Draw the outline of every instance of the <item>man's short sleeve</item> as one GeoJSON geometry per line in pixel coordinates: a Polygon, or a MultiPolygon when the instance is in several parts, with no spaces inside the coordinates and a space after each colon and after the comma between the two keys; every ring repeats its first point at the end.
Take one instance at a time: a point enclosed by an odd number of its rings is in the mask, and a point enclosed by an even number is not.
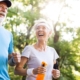
{"type": "Polygon", "coordinates": [[[13,37],[11,33],[10,35],[10,39],[11,37],[9,46],[8,50],[8,52],[10,55],[13,51],[13,37]]]}

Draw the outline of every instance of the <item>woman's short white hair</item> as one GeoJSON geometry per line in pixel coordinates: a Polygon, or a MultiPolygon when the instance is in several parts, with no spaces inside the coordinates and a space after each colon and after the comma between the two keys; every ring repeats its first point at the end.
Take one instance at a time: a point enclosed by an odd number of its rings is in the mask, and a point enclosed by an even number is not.
{"type": "Polygon", "coordinates": [[[34,26],[33,26],[35,30],[36,28],[37,27],[41,25],[45,26],[46,27],[51,31],[53,31],[53,27],[51,22],[48,20],[46,20],[42,18],[41,18],[37,20],[35,20],[34,26]]]}

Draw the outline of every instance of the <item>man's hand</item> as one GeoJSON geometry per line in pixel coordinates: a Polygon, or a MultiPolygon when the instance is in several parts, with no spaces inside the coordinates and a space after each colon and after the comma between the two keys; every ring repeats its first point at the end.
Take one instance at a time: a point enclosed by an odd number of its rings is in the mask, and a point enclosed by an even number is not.
{"type": "Polygon", "coordinates": [[[21,57],[20,53],[12,53],[14,63],[19,63],[21,61],[21,57]]]}

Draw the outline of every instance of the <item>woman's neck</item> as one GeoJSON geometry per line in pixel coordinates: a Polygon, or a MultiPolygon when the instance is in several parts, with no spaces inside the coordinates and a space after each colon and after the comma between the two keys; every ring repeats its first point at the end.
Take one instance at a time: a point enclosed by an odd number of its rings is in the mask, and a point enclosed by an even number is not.
{"type": "Polygon", "coordinates": [[[46,43],[45,42],[39,43],[41,42],[37,42],[34,46],[38,51],[45,51],[46,49],[46,43]]]}

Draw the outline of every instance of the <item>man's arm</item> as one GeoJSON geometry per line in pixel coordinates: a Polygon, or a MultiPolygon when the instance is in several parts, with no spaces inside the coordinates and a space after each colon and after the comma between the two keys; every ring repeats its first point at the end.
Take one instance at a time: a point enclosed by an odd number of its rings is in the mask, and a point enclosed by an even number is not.
{"type": "Polygon", "coordinates": [[[8,58],[8,62],[10,66],[14,66],[18,63],[19,63],[21,59],[21,55],[16,53],[11,53],[13,54],[9,54],[8,58]]]}
{"type": "MultiPolygon", "coordinates": [[[[60,76],[59,65],[59,64],[57,60],[54,62],[54,64],[53,69],[56,70],[58,70],[60,76]]],[[[58,80],[59,77],[57,78],[52,77],[52,80],[58,80]]]]}
{"type": "Polygon", "coordinates": [[[12,54],[9,54],[8,59],[8,64],[11,66],[15,66],[16,63],[15,62],[12,54]]]}
{"type": "Polygon", "coordinates": [[[57,60],[53,67],[53,69],[59,69],[58,61],[57,60]]]}

